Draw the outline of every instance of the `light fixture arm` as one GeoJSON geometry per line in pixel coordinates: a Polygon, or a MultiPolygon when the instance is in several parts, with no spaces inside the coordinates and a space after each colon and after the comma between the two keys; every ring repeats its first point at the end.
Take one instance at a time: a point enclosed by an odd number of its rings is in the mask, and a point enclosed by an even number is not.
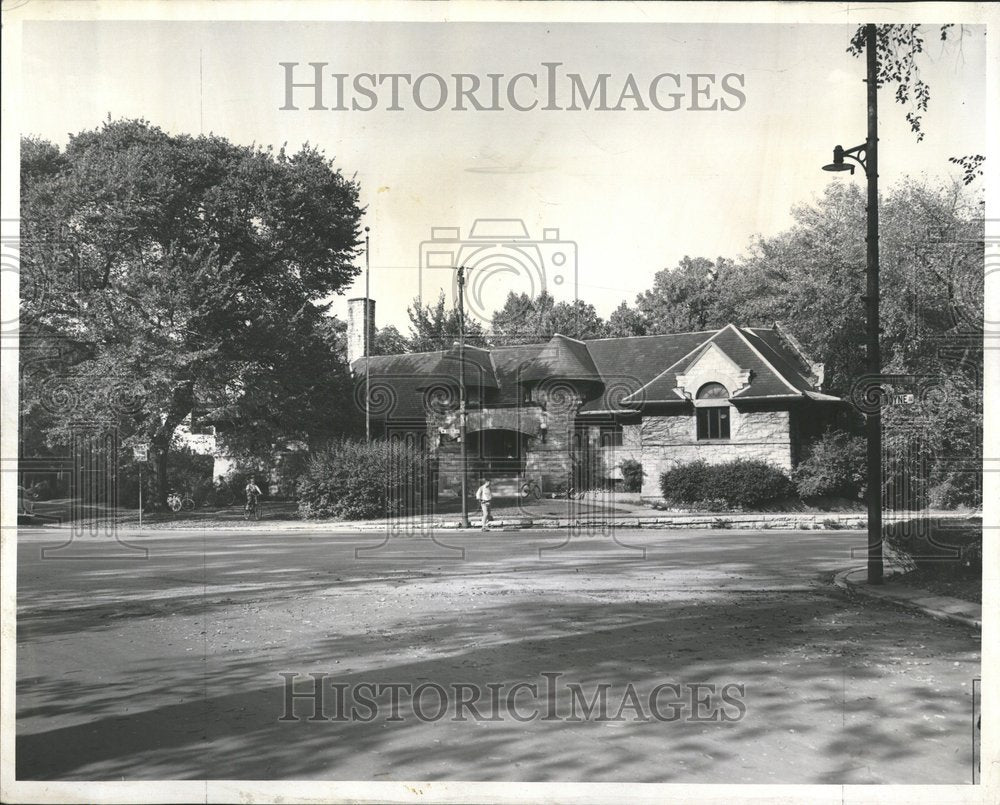
{"type": "Polygon", "coordinates": [[[868,171],[867,166],[867,143],[863,143],[849,149],[841,149],[841,159],[849,159],[855,162],[865,171],[866,175],[868,171]]]}

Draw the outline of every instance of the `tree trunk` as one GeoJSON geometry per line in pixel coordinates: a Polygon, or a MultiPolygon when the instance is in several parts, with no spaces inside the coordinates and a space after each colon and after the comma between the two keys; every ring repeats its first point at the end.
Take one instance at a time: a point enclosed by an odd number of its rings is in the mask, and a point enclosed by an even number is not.
{"type": "Polygon", "coordinates": [[[169,437],[164,445],[162,439],[154,439],[152,446],[155,454],[155,507],[160,510],[165,510],[167,505],[168,484],[167,477],[167,461],[169,450],[169,437]]]}
{"type": "Polygon", "coordinates": [[[155,463],[156,471],[156,506],[161,510],[166,509],[168,492],[167,461],[171,442],[175,429],[193,409],[194,395],[192,382],[185,382],[174,388],[171,409],[164,415],[162,423],[152,435],[151,442],[156,455],[155,463]]]}

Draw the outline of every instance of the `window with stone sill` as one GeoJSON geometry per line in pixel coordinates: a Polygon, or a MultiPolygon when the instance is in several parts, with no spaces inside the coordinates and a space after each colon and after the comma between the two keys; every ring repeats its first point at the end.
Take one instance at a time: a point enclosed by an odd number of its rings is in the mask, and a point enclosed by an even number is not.
{"type": "Polygon", "coordinates": [[[623,427],[619,424],[613,425],[600,426],[599,442],[601,447],[621,447],[623,444],[623,427]]]}
{"type": "Polygon", "coordinates": [[[707,383],[700,388],[696,395],[696,399],[703,400],[720,400],[720,405],[702,406],[696,407],[697,431],[697,440],[730,440],[730,408],[728,402],[729,393],[726,387],[719,383],[707,383]]]}

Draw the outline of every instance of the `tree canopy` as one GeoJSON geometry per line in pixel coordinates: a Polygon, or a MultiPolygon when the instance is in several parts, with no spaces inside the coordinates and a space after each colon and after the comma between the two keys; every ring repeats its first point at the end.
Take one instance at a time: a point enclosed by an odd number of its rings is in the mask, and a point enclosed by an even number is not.
{"type": "Polygon", "coordinates": [[[116,429],[125,441],[151,441],[161,466],[177,425],[193,412],[220,424],[224,439],[235,448],[258,448],[278,438],[329,435],[331,406],[350,395],[346,368],[331,348],[322,300],[348,286],[359,270],[353,264],[358,245],[358,186],[343,176],[319,150],[307,145],[295,154],[234,144],[216,136],[171,135],[143,120],[121,120],[71,136],[66,149],[32,138],[22,140],[21,181],[22,237],[21,269],[22,295],[22,416],[31,419],[50,444],[64,442],[78,419],[103,422],[116,429]]]}
{"type": "MultiPolygon", "coordinates": [[[[415,352],[447,349],[459,339],[460,325],[457,308],[447,308],[443,290],[434,304],[423,305],[417,298],[407,310],[411,325],[408,343],[409,351],[415,352]]],[[[465,338],[467,344],[475,346],[485,346],[486,342],[485,332],[479,323],[467,316],[465,322],[465,338]]],[[[393,336],[390,332],[382,336],[386,341],[393,336]]]]}
{"type": "Polygon", "coordinates": [[[491,340],[498,345],[508,345],[544,342],[557,333],[580,340],[606,336],[606,324],[597,314],[594,306],[581,300],[557,303],[551,295],[543,290],[535,299],[524,293],[519,294],[512,291],[508,295],[503,306],[494,313],[491,322],[491,340]]]}

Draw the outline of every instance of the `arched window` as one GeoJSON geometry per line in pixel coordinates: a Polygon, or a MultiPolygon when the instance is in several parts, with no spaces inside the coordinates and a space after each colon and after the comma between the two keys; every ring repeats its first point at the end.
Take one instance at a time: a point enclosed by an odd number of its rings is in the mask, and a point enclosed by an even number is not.
{"type": "Polygon", "coordinates": [[[719,400],[719,405],[700,406],[696,408],[697,426],[697,440],[707,440],[730,439],[730,408],[727,402],[729,394],[725,386],[716,382],[709,382],[700,387],[696,395],[697,400],[719,400]]]}
{"type": "Polygon", "coordinates": [[[729,395],[728,391],[723,384],[715,382],[710,382],[701,386],[696,395],[696,399],[728,399],[729,395]]]}

